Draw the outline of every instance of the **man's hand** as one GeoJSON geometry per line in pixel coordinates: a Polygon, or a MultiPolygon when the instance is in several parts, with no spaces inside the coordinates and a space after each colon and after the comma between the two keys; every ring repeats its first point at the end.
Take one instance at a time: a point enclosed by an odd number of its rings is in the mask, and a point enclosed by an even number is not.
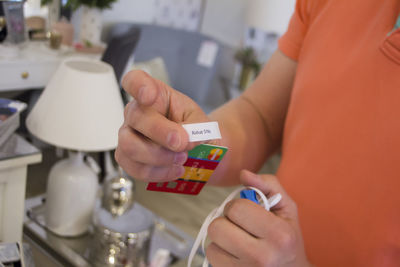
{"type": "Polygon", "coordinates": [[[184,168],[182,165],[187,159],[187,150],[189,150],[197,144],[189,143],[187,134],[181,125],[183,123],[203,122],[208,121],[208,118],[198,105],[188,97],[164,84],[162,82],[151,77],[143,71],[131,71],[124,78],[122,83],[123,87],[134,99],[125,107],[124,118],[124,123],[120,129],[119,136],[118,146],[115,153],[115,157],[120,166],[129,174],[135,178],[143,180],[155,182],[172,180],[184,174],[184,168]]]}
{"type": "Polygon", "coordinates": [[[254,267],[263,266],[293,266],[298,267],[307,266],[311,266],[306,257],[299,225],[298,220],[296,204],[291,200],[279,183],[276,177],[271,175],[257,175],[248,171],[242,171],[240,176],[241,182],[245,185],[252,186],[258,188],[268,197],[278,193],[282,194],[282,200],[269,212],[265,210],[262,206],[246,199],[237,199],[230,202],[226,205],[224,212],[224,217],[218,218],[211,223],[208,229],[208,235],[211,241],[206,251],[207,257],[211,265],[215,267],[223,266],[250,266],[254,267]]]}

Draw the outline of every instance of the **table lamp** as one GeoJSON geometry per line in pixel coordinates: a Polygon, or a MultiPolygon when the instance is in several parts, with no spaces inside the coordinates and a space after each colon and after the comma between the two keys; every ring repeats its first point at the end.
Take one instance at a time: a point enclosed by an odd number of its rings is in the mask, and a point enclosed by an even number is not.
{"type": "Polygon", "coordinates": [[[52,77],[27,118],[26,124],[29,131],[39,139],[49,144],[69,150],[69,157],[56,163],[50,170],[47,188],[45,220],[47,228],[60,236],[76,236],[85,232],[90,224],[98,189],[98,178],[95,172],[85,163],[83,152],[94,152],[112,150],[117,146],[119,128],[123,122],[123,104],[114,72],[111,66],[101,61],[78,59],[68,59],[62,62],[52,77]]]}

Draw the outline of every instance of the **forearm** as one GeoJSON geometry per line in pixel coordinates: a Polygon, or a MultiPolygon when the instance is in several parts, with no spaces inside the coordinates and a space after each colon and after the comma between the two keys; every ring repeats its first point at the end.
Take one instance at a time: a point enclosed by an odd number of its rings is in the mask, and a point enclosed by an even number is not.
{"type": "Polygon", "coordinates": [[[231,185],[239,183],[239,170],[246,169],[253,171],[258,171],[268,156],[272,154],[280,146],[285,119],[296,69],[297,63],[288,58],[280,52],[276,51],[268,63],[254,83],[240,97],[229,102],[210,114],[210,119],[218,121],[220,125],[222,136],[221,145],[229,147],[229,151],[214,174],[210,182],[219,185],[231,185]]]}
{"type": "Polygon", "coordinates": [[[220,145],[225,146],[229,148],[228,152],[210,180],[210,183],[218,185],[233,185],[238,183],[239,175],[240,170],[244,168],[255,171],[261,167],[265,159],[273,150],[268,149],[269,140],[265,134],[261,118],[255,114],[248,102],[239,97],[223,106],[209,115],[211,119],[219,122],[222,138],[220,145]]]}

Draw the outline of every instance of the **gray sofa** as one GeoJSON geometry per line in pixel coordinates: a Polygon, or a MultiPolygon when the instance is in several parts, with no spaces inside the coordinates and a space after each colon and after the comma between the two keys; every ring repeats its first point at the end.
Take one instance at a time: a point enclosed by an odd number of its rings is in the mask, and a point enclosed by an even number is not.
{"type": "Polygon", "coordinates": [[[227,88],[224,88],[222,82],[222,72],[221,63],[224,57],[224,51],[227,48],[214,39],[197,32],[193,32],[155,25],[146,24],[124,23],[119,23],[106,26],[103,35],[103,40],[106,42],[114,36],[123,34],[133,27],[140,28],[140,38],[134,51],[134,58],[135,62],[141,62],[160,57],[164,60],[170,81],[170,85],[174,88],[189,96],[193,99],[207,112],[222,104],[228,100],[227,88]],[[213,41],[218,47],[218,51],[214,63],[208,67],[198,64],[197,58],[201,48],[205,41],[213,41]]]}

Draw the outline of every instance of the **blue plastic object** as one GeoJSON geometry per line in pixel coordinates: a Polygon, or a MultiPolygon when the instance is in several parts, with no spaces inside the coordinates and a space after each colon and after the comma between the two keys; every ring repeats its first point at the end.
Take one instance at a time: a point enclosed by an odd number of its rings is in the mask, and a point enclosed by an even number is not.
{"type": "Polygon", "coordinates": [[[248,190],[242,190],[240,193],[240,197],[243,199],[248,199],[256,203],[256,204],[260,204],[260,203],[257,198],[256,196],[256,192],[255,191],[251,189],[246,189],[248,190]]]}

